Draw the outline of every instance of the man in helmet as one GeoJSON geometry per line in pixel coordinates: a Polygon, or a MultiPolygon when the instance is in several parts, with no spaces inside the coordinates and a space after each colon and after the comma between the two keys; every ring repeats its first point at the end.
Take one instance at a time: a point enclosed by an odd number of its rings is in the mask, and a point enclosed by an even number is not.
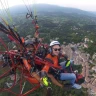
{"type": "MultiPolygon", "coordinates": [[[[66,63],[61,64],[63,63],[59,63],[59,57],[61,49],[60,43],[57,41],[52,41],[50,44],[50,53],[45,57],[51,60],[52,61],[53,61],[54,66],[61,66],[62,68],[63,69],[69,66],[70,64],[70,60],[68,61],[66,65],[64,64],[66,63]]],[[[55,75],[56,78],[60,80],[66,80],[70,81],[71,84],[73,88],[80,89],[81,87],[81,86],[75,83],[76,77],[77,76],[73,73],[69,73],[59,72],[59,74],[56,73],[55,70],[51,69],[48,65],[45,65],[43,69],[45,71],[49,73],[50,74],[55,75]],[[49,71],[52,70],[51,72],[49,71]],[[55,73],[57,74],[54,74],[55,73]]]]}
{"type": "Polygon", "coordinates": [[[26,40],[25,42],[25,46],[27,51],[31,51],[34,52],[35,50],[34,44],[33,44],[32,40],[26,40]]]}
{"type": "Polygon", "coordinates": [[[25,48],[26,48],[27,53],[29,53],[27,54],[27,59],[26,58],[23,60],[23,62],[28,71],[29,71],[34,78],[36,78],[39,82],[42,82],[40,81],[40,76],[36,73],[36,65],[34,64],[32,55],[34,55],[35,52],[35,47],[33,43],[32,40],[27,40],[25,41],[25,48]],[[27,63],[24,63],[24,62],[27,62],[27,63]],[[32,62],[31,62],[32,59],[32,62]],[[29,56],[28,55],[29,54],[29,56]],[[32,57],[32,58],[31,57],[32,57]],[[31,64],[32,63],[32,64],[31,64]]]}

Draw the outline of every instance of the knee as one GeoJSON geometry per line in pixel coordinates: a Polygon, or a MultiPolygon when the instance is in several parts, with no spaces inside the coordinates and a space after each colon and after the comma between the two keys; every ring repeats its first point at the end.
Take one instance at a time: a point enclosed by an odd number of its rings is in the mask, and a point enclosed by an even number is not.
{"type": "Polygon", "coordinates": [[[71,73],[71,78],[76,80],[76,75],[73,73],[71,73]]]}

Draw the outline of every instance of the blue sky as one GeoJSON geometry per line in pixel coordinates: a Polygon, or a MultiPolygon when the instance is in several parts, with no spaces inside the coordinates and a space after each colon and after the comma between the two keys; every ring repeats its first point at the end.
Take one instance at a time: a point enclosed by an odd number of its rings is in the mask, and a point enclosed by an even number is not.
{"type": "Polygon", "coordinates": [[[32,3],[37,3],[35,4],[41,3],[52,4],[66,7],[78,8],[83,10],[90,11],[96,11],[96,0],[1,0],[1,1],[5,2],[3,1],[8,1],[10,7],[11,6],[23,4],[25,3],[22,1],[25,1],[27,3],[26,1],[29,1],[30,5],[32,3]]]}

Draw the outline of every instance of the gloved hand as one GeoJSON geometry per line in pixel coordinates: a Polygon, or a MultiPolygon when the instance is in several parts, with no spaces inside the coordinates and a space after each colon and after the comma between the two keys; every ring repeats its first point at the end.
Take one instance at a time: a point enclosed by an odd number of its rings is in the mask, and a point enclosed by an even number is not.
{"type": "Polygon", "coordinates": [[[43,85],[44,84],[47,88],[49,85],[50,84],[51,84],[48,78],[48,76],[47,78],[46,76],[42,78],[43,85]]]}
{"type": "Polygon", "coordinates": [[[65,66],[68,67],[69,67],[71,63],[70,60],[67,60],[65,66]]]}

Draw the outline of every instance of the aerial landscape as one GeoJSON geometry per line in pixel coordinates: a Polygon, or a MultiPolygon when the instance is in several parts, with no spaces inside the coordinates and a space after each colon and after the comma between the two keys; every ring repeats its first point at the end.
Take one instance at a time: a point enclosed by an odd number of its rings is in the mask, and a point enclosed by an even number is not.
{"type": "Polygon", "coordinates": [[[0,96],[96,96],[96,11],[94,6],[93,5],[95,5],[95,1],[93,0],[92,5],[93,3],[92,7],[90,2],[87,8],[87,4],[84,2],[87,0],[81,1],[83,0],[77,2],[76,0],[73,0],[73,3],[69,0],[64,3],[62,0],[57,2],[53,2],[45,0],[46,1],[41,0],[41,2],[37,0],[32,0],[23,0],[19,1],[17,0],[18,3],[14,2],[10,0],[1,0],[0,3],[0,96]],[[68,84],[66,88],[67,81],[69,85],[69,82],[66,80],[61,80],[57,78],[56,77],[58,72],[62,72],[62,69],[60,65],[56,67],[53,61],[48,58],[46,58],[47,54],[51,53],[50,48],[54,47],[54,45],[50,46],[51,42],[55,42],[53,41],[60,42],[60,52],[66,57],[61,57],[60,60],[63,59],[63,60],[67,65],[70,60],[70,65],[63,70],[63,72],[71,73],[76,75],[76,84],[78,84],[82,87],[80,89],[76,89],[69,86],[68,84]],[[52,72],[51,71],[48,73],[41,74],[44,67],[45,66],[49,66],[50,68],[49,69],[53,68],[56,72],[56,74],[54,73],[55,75],[52,74],[55,79],[60,83],[59,86],[54,83],[51,78],[48,74],[52,72]],[[31,45],[35,48],[30,50],[27,47],[26,43],[28,40],[31,41],[31,45]],[[39,79],[35,78],[36,74],[40,76],[40,80],[42,80],[42,81],[39,81],[39,79]],[[47,85],[43,82],[43,80],[46,76],[46,82],[49,84],[47,85]],[[71,66],[71,61],[72,59],[74,63],[75,64],[71,66]],[[75,6],[74,2],[79,6],[75,6]],[[59,87],[62,85],[64,87],[59,87]],[[24,2],[22,4],[21,1],[22,1],[24,2]],[[94,7],[94,11],[92,8],[94,7]],[[12,4],[10,3],[13,2],[12,4]],[[66,4],[68,3],[69,5],[66,4]],[[28,64],[30,65],[25,65],[28,64]]]}

